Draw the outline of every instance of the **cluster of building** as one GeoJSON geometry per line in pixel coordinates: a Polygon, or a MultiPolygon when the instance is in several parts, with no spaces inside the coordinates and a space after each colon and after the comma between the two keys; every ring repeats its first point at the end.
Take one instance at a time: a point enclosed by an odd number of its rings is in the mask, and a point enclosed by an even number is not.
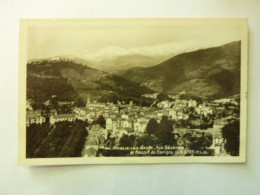
{"type": "MultiPolygon", "coordinates": [[[[191,116],[202,117],[210,117],[218,110],[223,110],[223,104],[230,104],[235,107],[237,107],[238,103],[232,99],[223,99],[210,102],[199,103],[195,100],[191,100],[181,99],[175,96],[175,98],[171,101],[167,100],[156,103],[156,106],[144,107],[135,105],[132,101],[128,105],[123,102],[118,102],[117,104],[109,103],[91,102],[89,98],[85,107],[73,107],[73,113],[67,114],[57,114],[57,112],[53,111],[48,119],[50,124],[53,125],[58,122],[64,121],[68,121],[72,122],[78,120],[88,121],[90,124],[94,121],[98,119],[98,117],[102,115],[106,122],[105,128],[102,128],[102,136],[105,140],[109,132],[112,137],[120,138],[123,134],[130,134],[141,135],[145,133],[147,125],[150,119],[155,119],[159,123],[163,115],[175,121],[183,120],[181,121],[189,120],[191,116]]],[[[31,107],[27,105],[27,110],[26,123],[28,127],[31,124],[41,124],[46,122],[46,118],[39,112],[33,111],[31,107]]],[[[226,124],[225,119],[221,118],[217,120],[214,120],[214,124],[212,129],[207,130],[220,132],[221,128],[226,124]]],[[[220,144],[223,148],[224,143],[219,133],[214,135],[213,139],[214,147],[220,144]]],[[[96,142],[94,143],[100,143],[100,141],[96,141],[100,138],[100,135],[96,133],[91,136],[96,142]]],[[[180,137],[178,144],[181,145],[185,145],[185,141],[180,137]]],[[[151,94],[153,95],[146,94],[147,97],[155,97],[159,94],[151,94]]],[[[182,133],[188,132],[188,129],[181,129],[182,133]]],[[[175,127],[175,133],[179,131],[175,127]]],[[[94,124],[92,128],[97,128],[94,124]]],[[[219,149],[220,151],[224,148],[219,149]]]]}
{"type": "MultiPolygon", "coordinates": [[[[235,106],[236,102],[232,100],[227,101],[227,99],[222,100],[218,100],[211,103],[210,102],[198,104],[197,100],[176,99],[172,101],[167,100],[157,103],[157,107],[145,107],[134,105],[132,101],[128,104],[124,104],[118,101],[118,104],[109,103],[91,102],[89,98],[85,107],[78,108],[78,107],[73,108],[73,113],[67,114],[58,114],[53,110],[49,119],[50,124],[54,124],[57,122],[65,121],[86,120],[91,123],[95,120],[102,115],[106,120],[106,129],[112,130],[121,129],[143,133],[145,132],[146,126],[150,119],[153,118],[159,123],[163,114],[173,120],[189,120],[191,115],[202,116],[212,116],[215,110],[223,110],[224,108],[219,104],[225,102],[229,102],[229,103],[233,101],[235,106]]],[[[40,113],[39,111],[33,111],[31,107],[27,106],[27,125],[34,124],[32,123],[39,124],[44,123],[46,120],[40,113]]]]}

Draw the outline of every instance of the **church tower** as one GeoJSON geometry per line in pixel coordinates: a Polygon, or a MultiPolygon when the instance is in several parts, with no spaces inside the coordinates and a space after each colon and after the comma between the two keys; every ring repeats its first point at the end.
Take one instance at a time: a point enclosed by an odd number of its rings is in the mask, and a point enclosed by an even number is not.
{"type": "Polygon", "coordinates": [[[90,101],[89,95],[88,95],[86,107],[88,107],[91,102],[90,101]]]}

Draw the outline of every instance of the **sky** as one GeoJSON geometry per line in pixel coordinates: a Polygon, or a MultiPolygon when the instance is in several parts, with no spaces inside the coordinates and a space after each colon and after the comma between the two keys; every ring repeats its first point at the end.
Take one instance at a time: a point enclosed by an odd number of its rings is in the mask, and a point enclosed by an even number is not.
{"type": "Polygon", "coordinates": [[[240,40],[241,35],[239,25],[230,25],[230,22],[202,22],[178,21],[167,19],[144,19],[136,20],[127,19],[123,20],[115,19],[99,20],[82,20],[79,22],[71,22],[66,21],[53,23],[34,23],[28,26],[27,47],[27,55],[28,59],[38,59],[51,57],[68,55],[90,60],[97,61],[122,55],[140,54],[140,55],[160,57],[194,50],[204,48],[222,45],[234,41],[240,40]]]}

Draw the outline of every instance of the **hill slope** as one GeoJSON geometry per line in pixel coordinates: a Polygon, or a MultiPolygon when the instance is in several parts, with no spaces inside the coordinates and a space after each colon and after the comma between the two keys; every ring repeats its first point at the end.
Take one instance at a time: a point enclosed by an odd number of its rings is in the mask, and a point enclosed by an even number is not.
{"type": "Polygon", "coordinates": [[[72,101],[80,97],[81,99],[86,100],[89,96],[91,100],[110,101],[124,100],[128,101],[130,100],[141,101],[141,93],[151,93],[152,90],[121,77],[91,68],[85,65],[69,60],[42,60],[40,61],[34,61],[27,64],[27,99],[31,99],[37,104],[41,104],[45,101],[50,99],[53,95],[57,96],[60,101],[72,101]]]}
{"type": "Polygon", "coordinates": [[[224,97],[240,93],[240,41],[237,42],[233,42],[222,46],[185,53],[176,56],[155,66],[144,68],[134,68],[124,71],[120,76],[142,84],[142,85],[159,92],[169,93],[169,94],[177,92],[185,91],[197,96],[209,98],[224,97]]]}

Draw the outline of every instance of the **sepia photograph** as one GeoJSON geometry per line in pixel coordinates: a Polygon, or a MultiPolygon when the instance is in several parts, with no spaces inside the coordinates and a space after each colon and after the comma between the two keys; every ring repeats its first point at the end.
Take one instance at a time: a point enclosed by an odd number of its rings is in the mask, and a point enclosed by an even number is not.
{"type": "Polygon", "coordinates": [[[248,34],[247,19],[206,19],[137,18],[133,19],[20,19],[19,72],[19,130],[18,159],[19,165],[103,164],[179,163],[246,163],[247,88],[247,64],[248,34]]]}

